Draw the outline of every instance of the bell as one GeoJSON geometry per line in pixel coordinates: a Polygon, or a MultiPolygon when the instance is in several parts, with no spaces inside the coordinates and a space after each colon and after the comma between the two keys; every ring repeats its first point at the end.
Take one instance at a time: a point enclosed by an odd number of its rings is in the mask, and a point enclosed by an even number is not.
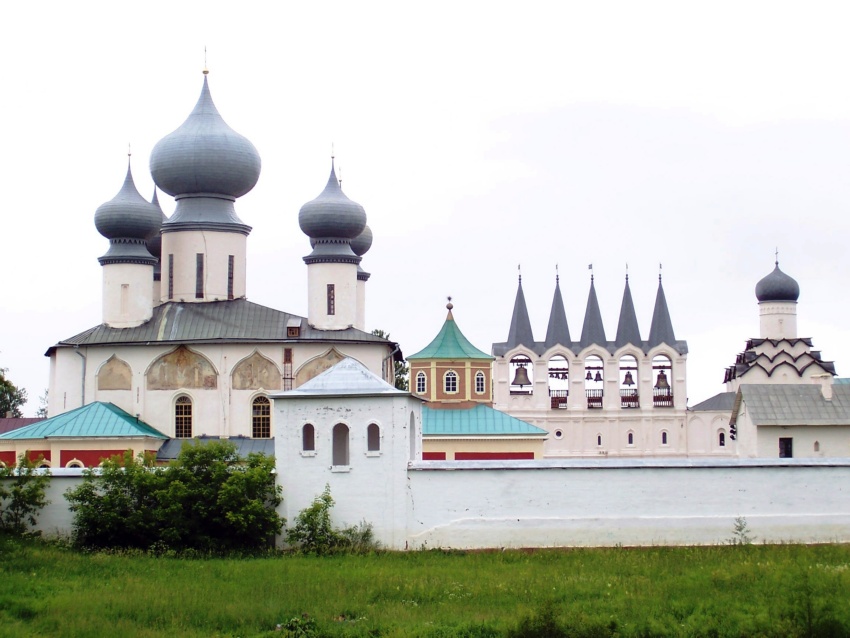
{"type": "Polygon", "coordinates": [[[597,371],[595,376],[594,381],[599,382],[601,382],[603,379],[601,373],[602,372],[597,371]]]}
{"type": "Polygon", "coordinates": [[[656,383],[654,387],[657,389],[665,390],[670,388],[665,372],[662,369],[658,374],[656,383]]]}
{"type": "Polygon", "coordinates": [[[629,386],[634,385],[634,381],[632,376],[631,371],[627,371],[624,378],[623,384],[627,386],[629,386]]]}
{"type": "Polygon", "coordinates": [[[588,370],[585,378],[586,378],[587,381],[592,381],[593,379],[592,373],[588,370]]]}
{"type": "Polygon", "coordinates": [[[531,385],[531,383],[524,365],[519,365],[516,370],[515,377],[511,385],[521,387],[527,385],[531,385]]]}

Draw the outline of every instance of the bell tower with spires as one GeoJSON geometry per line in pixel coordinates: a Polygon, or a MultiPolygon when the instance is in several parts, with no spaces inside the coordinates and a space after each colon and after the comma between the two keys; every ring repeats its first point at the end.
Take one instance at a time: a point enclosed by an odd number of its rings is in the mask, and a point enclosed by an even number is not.
{"type": "Polygon", "coordinates": [[[204,302],[242,298],[246,297],[246,244],[251,228],[236,215],[234,201],[250,191],[257,184],[261,167],[260,156],[253,144],[226,124],[213,103],[208,84],[208,72],[205,68],[201,94],[193,110],[181,126],[158,142],[152,152],[150,160],[151,174],[158,188],[176,199],[176,208],[170,219],[162,222],[161,275],[161,301],[204,302]]]}

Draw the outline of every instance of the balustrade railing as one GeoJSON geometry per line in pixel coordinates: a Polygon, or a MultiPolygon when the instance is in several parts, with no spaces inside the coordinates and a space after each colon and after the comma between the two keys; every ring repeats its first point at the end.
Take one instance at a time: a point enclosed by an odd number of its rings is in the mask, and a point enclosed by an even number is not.
{"type": "Polygon", "coordinates": [[[654,407],[674,407],[673,402],[673,396],[672,389],[665,389],[653,388],[653,403],[654,407]]]}
{"type": "Polygon", "coordinates": [[[640,408],[638,389],[620,389],[621,407],[624,408],[640,408]]]}
{"type": "Polygon", "coordinates": [[[603,390],[599,389],[587,389],[585,390],[587,401],[587,407],[590,409],[601,409],[603,406],[603,390]]]}
{"type": "Polygon", "coordinates": [[[551,409],[567,409],[568,390],[557,390],[549,389],[551,409]]]}

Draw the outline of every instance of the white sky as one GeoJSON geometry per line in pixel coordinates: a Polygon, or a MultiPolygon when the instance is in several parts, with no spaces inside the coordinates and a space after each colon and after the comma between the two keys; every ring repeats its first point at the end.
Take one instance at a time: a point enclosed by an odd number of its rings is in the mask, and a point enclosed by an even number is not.
{"type": "MultiPolygon", "coordinates": [[[[99,257],[108,247],[93,225],[95,208],[115,195],[124,179],[127,143],[132,142],[135,183],[147,198],[154,188],[147,166],[151,147],[185,120],[198,97],[206,45],[212,95],[226,121],[255,144],[264,160],[256,189],[237,202],[237,213],[254,228],[249,240],[248,299],[306,316],[306,256],[310,245],[296,223],[299,207],[322,192],[333,142],[346,194],[365,207],[376,240],[361,265],[369,272],[367,325],[388,331],[410,355],[431,341],[445,318],[445,295],[452,295],[458,325],[482,351],[507,337],[519,263],[536,339],[544,339],[558,262],[572,337],[579,339],[592,261],[607,335],[615,335],[626,261],[642,334],[647,338],[660,263],[676,337],[689,341],[688,382],[691,405],[722,390],[722,372],[759,328],[753,285],[771,270],[776,245],[782,268],[800,282],[799,335],[810,336],[841,373],[850,375],[846,287],[850,270],[844,249],[850,230],[850,81],[849,5],[842,2],[638,2],[385,2],[151,2],[6,3],[0,11],[0,55],[2,75],[0,172],[5,199],[0,230],[5,283],[0,305],[0,366],[30,394],[29,415],[48,384],[47,347],[101,322],[99,257]]],[[[160,193],[167,214],[174,201],[160,193]]]]}

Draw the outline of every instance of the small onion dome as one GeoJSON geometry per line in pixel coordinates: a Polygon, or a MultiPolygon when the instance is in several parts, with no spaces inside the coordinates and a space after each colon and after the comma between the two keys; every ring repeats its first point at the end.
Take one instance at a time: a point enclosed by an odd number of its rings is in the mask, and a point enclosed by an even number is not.
{"type": "Polygon", "coordinates": [[[105,237],[111,240],[120,238],[141,240],[146,242],[159,232],[162,220],[162,215],[161,211],[144,199],[138,191],[134,183],[129,163],[123,186],[114,198],[98,207],[95,216],[95,224],[98,231],[105,237]]]}
{"type": "Polygon", "coordinates": [[[171,196],[198,194],[222,195],[229,198],[238,198],[250,191],[258,181],[261,165],[259,153],[252,143],[227,125],[218,112],[211,97],[206,75],[201,94],[192,112],[180,127],[159,141],[153,149],[150,160],[151,174],[157,186],[171,196]]]}
{"type": "MultiPolygon", "coordinates": [[[[147,247],[149,252],[155,257],[159,259],[161,256],[161,233],[159,230],[152,238],[147,241],[147,247]]],[[[168,218],[163,211],[159,202],[156,188],[155,186],[153,197],[151,203],[159,212],[163,223],[168,220],[168,218]]]]}
{"type": "Polygon", "coordinates": [[[370,228],[367,224],[363,231],[355,238],[351,242],[351,250],[357,255],[362,257],[371,247],[373,239],[373,235],[370,228]]]}
{"type": "Polygon", "coordinates": [[[777,261],[774,270],[758,282],[755,289],[756,296],[759,302],[777,301],[797,302],[800,292],[799,284],[791,277],[780,270],[777,261]]]}
{"type": "Polygon", "coordinates": [[[354,239],[363,232],[366,225],[366,213],[362,206],[351,200],[342,192],[332,162],[332,168],[328,182],[322,193],[315,199],[303,205],[299,213],[299,224],[302,231],[313,239],[337,238],[342,239],[354,239]]]}

